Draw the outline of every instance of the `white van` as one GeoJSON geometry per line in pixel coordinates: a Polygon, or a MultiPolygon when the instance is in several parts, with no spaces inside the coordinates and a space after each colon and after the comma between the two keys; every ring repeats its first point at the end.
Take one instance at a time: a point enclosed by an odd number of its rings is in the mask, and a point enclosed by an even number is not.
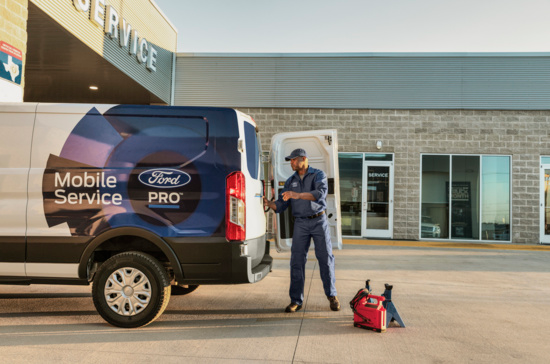
{"type": "MultiPolygon", "coordinates": [[[[15,104],[0,104],[0,284],[93,284],[92,295],[97,310],[107,322],[120,327],[139,327],[154,321],[166,308],[171,294],[187,294],[202,284],[256,283],[268,274],[272,265],[266,234],[266,221],[262,202],[263,192],[261,152],[256,123],[247,115],[229,108],[19,103],[15,104]]],[[[330,142],[330,160],[335,161],[337,146],[334,134],[330,142]]],[[[312,132],[320,144],[328,144],[321,132],[312,132]]],[[[332,172],[325,170],[333,179],[338,167],[332,163],[332,172]]],[[[280,244],[283,240],[277,237],[277,245],[281,250],[289,248],[280,244]]],[[[288,145],[278,153],[289,153],[288,145]]],[[[335,211],[332,219],[340,223],[335,211]]],[[[334,200],[334,207],[339,206],[339,198],[334,200]]]]}

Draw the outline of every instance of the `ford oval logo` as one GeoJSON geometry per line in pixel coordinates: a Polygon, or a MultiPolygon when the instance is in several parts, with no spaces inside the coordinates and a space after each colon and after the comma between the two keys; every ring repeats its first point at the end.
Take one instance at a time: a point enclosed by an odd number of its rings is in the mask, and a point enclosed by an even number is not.
{"type": "Polygon", "coordinates": [[[159,188],[174,188],[183,186],[187,184],[192,180],[189,174],[180,170],[163,168],[161,169],[153,169],[145,171],[139,174],[138,178],[140,182],[148,186],[159,188]]]}

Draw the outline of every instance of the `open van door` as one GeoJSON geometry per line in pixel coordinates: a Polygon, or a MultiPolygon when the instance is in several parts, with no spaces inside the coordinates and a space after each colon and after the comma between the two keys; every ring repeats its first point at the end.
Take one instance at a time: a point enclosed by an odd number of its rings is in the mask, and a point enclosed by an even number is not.
{"type": "MultiPolygon", "coordinates": [[[[342,249],[340,198],[337,130],[318,130],[275,134],[271,143],[271,168],[270,179],[272,183],[272,195],[276,200],[283,189],[286,180],[294,173],[289,161],[285,161],[285,157],[289,155],[294,149],[301,148],[307,151],[310,166],[324,171],[328,179],[327,210],[326,210],[333,248],[342,249]]],[[[277,251],[290,250],[292,242],[293,228],[293,219],[291,207],[281,213],[273,213],[273,230],[277,251]]]]}

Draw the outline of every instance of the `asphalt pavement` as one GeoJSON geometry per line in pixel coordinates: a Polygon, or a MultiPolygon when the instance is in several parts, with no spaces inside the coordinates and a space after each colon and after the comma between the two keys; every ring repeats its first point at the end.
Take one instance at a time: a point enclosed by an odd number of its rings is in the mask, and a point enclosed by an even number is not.
{"type": "Polygon", "coordinates": [[[340,251],[335,251],[337,286],[342,311],[330,311],[328,301],[324,295],[318,267],[312,250],[307,267],[304,309],[293,314],[282,312],[288,303],[289,253],[272,253],[274,260],[273,272],[255,285],[203,286],[188,296],[173,296],[164,314],[148,327],[134,329],[121,329],[106,324],[94,309],[90,287],[41,285],[25,286],[0,286],[0,363],[124,363],[147,362],[178,363],[421,363],[550,363],[550,247],[535,246],[451,244],[445,243],[348,241],[340,251]],[[407,328],[390,326],[384,334],[353,327],[353,314],[348,303],[369,278],[374,294],[382,294],[385,283],[393,284],[393,300],[407,328]]]}

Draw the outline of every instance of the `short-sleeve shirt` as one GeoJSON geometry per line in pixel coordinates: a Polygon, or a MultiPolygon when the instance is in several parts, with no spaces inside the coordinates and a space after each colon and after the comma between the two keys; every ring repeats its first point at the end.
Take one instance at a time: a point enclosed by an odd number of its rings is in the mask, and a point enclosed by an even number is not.
{"type": "Polygon", "coordinates": [[[288,178],[280,195],[275,203],[277,207],[276,212],[279,213],[285,211],[291,204],[293,216],[298,218],[312,216],[326,209],[326,198],[328,190],[328,183],[326,174],[321,170],[309,166],[302,180],[296,171],[290,178],[288,178]],[[283,202],[282,193],[286,191],[291,191],[299,193],[306,192],[311,193],[316,200],[312,201],[300,199],[291,199],[283,202]]]}

